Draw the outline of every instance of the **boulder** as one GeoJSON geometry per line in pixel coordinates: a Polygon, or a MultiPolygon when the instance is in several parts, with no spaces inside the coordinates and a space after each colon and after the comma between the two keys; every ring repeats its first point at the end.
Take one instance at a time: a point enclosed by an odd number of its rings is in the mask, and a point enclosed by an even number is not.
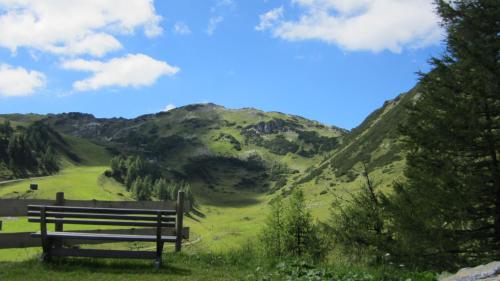
{"type": "Polygon", "coordinates": [[[459,270],[456,274],[449,276],[440,279],[440,281],[473,281],[477,280],[484,281],[500,281],[500,262],[491,262],[491,263],[471,268],[464,268],[459,270]]]}

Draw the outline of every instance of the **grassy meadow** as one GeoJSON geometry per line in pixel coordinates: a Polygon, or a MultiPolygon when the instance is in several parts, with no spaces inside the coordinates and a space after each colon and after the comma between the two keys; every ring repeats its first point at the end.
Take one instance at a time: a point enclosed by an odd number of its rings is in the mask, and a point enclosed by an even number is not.
{"type": "MultiPolygon", "coordinates": [[[[48,265],[39,262],[40,248],[8,249],[0,249],[0,280],[65,280],[69,278],[77,280],[278,280],[288,274],[274,264],[264,260],[253,252],[259,244],[259,236],[269,210],[268,203],[276,194],[251,190],[234,189],[237,179],[246,176],[236,169],[232,177],[224,177],[226,171],[220,171],[215,189],[209,188],[201,181],[193,181],[191,185],[196,197],[197,203],[194,211],[185,218],[185,225],[190,227],[190,240],[185,242],[182,254],[174,254],[172,245],[166,245],[164,253],[165,268],[155,272],[150,261],[129,261],[74,259],[64,259],[48,265]],[[241,251],[247,245],[254,245],[251,249],[241,251]],[[28,266],[31,271],[22,274],[28,266]]],[[[104,148],[81,139],[65,136],[66,141],[81,159],[79,164],[65,158],[61,159],[62,170],[54,175],[40,178],[24,180],[0,185],[0,198],[41,199],[54,199],[56,193],[62,191],[67,199],[90,200],[133,200],[132,194],[121,184],[103,174],[108,167],[110,155],[104,148]],[[29,191],[29,185],[32,181],[39,185],[38,191],[29,191]]],[[[337,179],[334,173],[325,168],[320,176],[313,180],[304,182],[301,187],[306,191],[307,207],[317,220],[326,221],[329,217],[329,213],[333,199],[338,196],[346,196],[362,187],[364,179],[360,177],[353,181],[337,179]]],[[[28,223],[26,217],[18,218],[0,218],[3,222],[2,232],[14,232],[35,231],[39,229],[39,224],[28,223]]],[[[338,272],[345,272],[338,280],[386,280],[376,268],[371,274],[366,273],[367,269],[358,269],[350,271],[344,268],[338,272]],[[362,279],[358,279],[356,274],[368,274],[362,279]]],[[[320,158],[308,159],[290,154],[283,156],[282,161],[292,168],[304,171],[320,158]]],[[[90,246],[107,249],[153,249],[154,245],[150,243],[113,243],[90,246]]],[[[395,163],[389,172],[377,169],[371,175],[375,182],[390,182],[394,173],[400,173],[403,164],[395,163]]],[[[212,149],[220,154],[228,153],[231,148],[227,143],[212,142],[212,149]]],[[[68,225],[64,229],[95,229],[100,227],[74,225],[68,225]]],[[[216,137],[222,132],[236,134],[228,129],[222,131],[206,135],[207,141],[216,137]]],[[[328,260],[338,264],[340,259],[333,254],[328,260]]],[[[431,280],[426,277],[411,280],[431,280]]],[[[272,156],[262,152],[265,158],[272,156]]],[[[407,280],[403,277],[393,280],[407,280]]],[[[290,272],[297,272],[293,267],[290,272]]]]}
{"type": "MultiPolygon", "coordinates": [[[[251,260],[238,251],[246,245],[257,245],[259,235],[268,211],[267,203],[275,195],[271,194],[247,192],[239,193],[224,193],[208,190],[202,186],[194,184],[193,188],[199,195],[196,210],[187,216],[184,224],[190,228],[190,239],[185,244],[182,254],[174,254],[172,245],[166,245],[164,259],[167,265],[161,271],[153,271],[151,261],[120,261],[110,260],[64,259],[48,265],[41,264],[38,259],[41,248],[9,249],[0,250],[0,280],[64,280],[69,278],[77,280],[241,280],[281,280],[279,279],[265,279],[273,276],[274,264],[264,271],[255,269],[266,267],[266,262],[251,260]],[[27,266],[31,269],[28,274],[21,274],[27,266]]],[[[63,191],[67,199],[131,200],[131,196],[122,185],[102,175],[107,166],[83,166],[67,165],[61,172],[53,176],[37,179],[33,181],[39,184],[39,191],[28,191],[31,180],[25,180],[18,182],[0,185],[0,198],[34,198],[53,199],[57,191],[63,191]]],[[[332,198],[360,186],[363,182],[357,181],[349,183],[341,187],[324,185],[320,182],[306,184],[308,207],[317,219],[327,220],[332,198]]],[[[39,228],[38,224],[28,223],[25,217],[19,218],[3,218],[3,232],[35,231],[39,228]]],[[[91,246],[112,249],[152,249],[154,245],[146,243],[117,243],[91,246]]],[[[74,226],[68,225],[65,229],[84,229],[97,228],[90,226],[74,226]]],[[[347,280],[380,280],[375,273],[368,279],[345,279],[347,280]]],[[[383,172],[373,175],[377,178],[384,176],[383,172]]],[[[423,278],[414,280],[432,280],[423,278]]],[[[330,260],[337,259],[331,256],[330,260]]]]}
{"type": "Polygon", "coordinates": [[[130,194],[118,183],[101,175],[108,168],[104,166],[87,167],[83,166],[71,166],[62,170],[59,174],[37,179],[33,181],[39,185],[39,189],[35,191],[30,191],[28,187],[32,181],[30,179],[9,184],[0,185],[0,197],[5,198],[16,198],[29,199],[33,198],[42,199],[55,199],[56,192],[64,192],[66,199],[90,200],[94,199],[103,200],[131,200],[130,194]]]}

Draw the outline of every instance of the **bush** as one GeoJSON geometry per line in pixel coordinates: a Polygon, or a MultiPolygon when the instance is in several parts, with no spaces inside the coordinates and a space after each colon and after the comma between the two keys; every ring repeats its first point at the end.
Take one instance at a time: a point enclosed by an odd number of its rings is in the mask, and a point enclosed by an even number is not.
{"type": "Polygon", "coordinates": [[[410,280],[417,281],[431,281],[435,280],[435,274],[431,272],[424,272],[420,273],[402,270],[389,267],[361,268],[352,265],[346,266],[320,266],[312,264],[300,259],[292,259],[277,264],[272,268],[268,268],[257,267],[253,274],[247,275],[247,280],[257,281],[272,280],[301,281],[331,280],[340,281],[406,281],[410,280]]]}

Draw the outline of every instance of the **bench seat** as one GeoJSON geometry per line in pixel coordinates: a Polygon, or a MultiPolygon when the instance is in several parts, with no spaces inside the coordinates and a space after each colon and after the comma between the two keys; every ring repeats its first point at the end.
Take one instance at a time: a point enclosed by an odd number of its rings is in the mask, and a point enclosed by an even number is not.
{"type": "MultiPolygon", "coordinates": [[[[156,242],[157,240],[156,235],[132,235],[116,234],[94,233],[68,232],[47,232],[47,237],[52,238],[76,239],[89,240],[117,241],[122,241],[127,242],[131,241],[146,242],[156,242]]],[[[176,242],[176,236],[161,236],[161,242],[176,242]]],[[[41,232],[31,233],[31,237],[41,237],[41,232]]]]}

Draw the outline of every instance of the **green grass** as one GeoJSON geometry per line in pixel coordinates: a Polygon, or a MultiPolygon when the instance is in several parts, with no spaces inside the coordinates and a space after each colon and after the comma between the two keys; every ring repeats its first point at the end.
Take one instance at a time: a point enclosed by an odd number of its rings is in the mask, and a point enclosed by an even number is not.
{"type": "Polygon", "coordinates": [[[64,138],[68,143],[71,147],[73,152],[81,158],[82,162],[81,164],[88,166],[103,166],[108,165],[112,156],[104,147],[95,144],[89,141],[71,136],[65,134],[64,138]]]}
{"type": "Polygon", "coordinates": [[[197,254],[187,254],[165,253],[163,257],[164,267],[158,270],[153,269],[152,261],[133,261],[73,258],[57,259],[49,263],[42,263],[35,257],[22,262],[6,262],[0,263],[0,280],[21,280],[25,281],[34,280],[70,280],[74,281],[85,280],[149,280],[280,280],[295,281],[304,280],[368,281],[428,281],[435,280],[435,274],[431,272],[417,272],[385,266],[373,267],[362,267],[340,264],[322,264],[316,265],[298,260],[275,262],[256,256],[252,249],[248,248],[246,252],[242,249],[224,254],[203,253],[197,254]]]}
{"type": "Polygon", "coordinates": [[[113,180],[102,176],[102,173],[108,168],[104,166],[89,167],[77,166],[73,166],[62,170],[59,174],[33,180],[26,180],[9,184],[0,185],[0,197],[5,198],[23,198],[54,199],[57,192],[65,192],[65,199],[82,200],[91,200],[95,199],[102,200],[131,200],[131,196],[120,184],[113,180]],[[36,182],[39,186],[38,191],[29,191],[29,183],[36,182]]]}
{"type": "Polygon", "coordinates": [[[0,263],[0,280],[18,280],[27,281],[32,280],[41,281],[46,280],[55,281],[60,280],[65,281],[69,280],[73,281],[86,280],[100,281],[101,280],[145,280],[149,281],[162,280],[241,280],[247,273],[243,268],[225,264],[221,265],[215,264],[209,264],[204,260],[199,259],[195,256],[169,254],[164,257],[165,266],[159,270],[153,269],[152,261],[127,261],[105,260],[75,259],[66,259],[47,264],[43,264],[36,259],[32,259],[22,262],[8,262],[0,263]]]}
{"type": "MultiPolygon", "coordinates": [[[[191,241],[197,241],[191,248],[195,251],[199,249],[207,250],[224,251],[238,246],[250,239],[254,238],[258,233],[266,212],[265,203],[267,199],[265,195],[248,192],[243,192],[234,194],[210,192],[205,192],[205,196],[200,197],[199,215],[194,214],[191,218],[186,218],[185,222],[186,226],[191,227],[191,241]]],[[[28,191],[29,184],[33,181],[28,180],[0,186],[0,198],[25,198],[54,199],[56,192],[63,191],[66,199],[90,200],[94,199],[105,200],[131,200],[131,195],[118,183],[111,179],[101,176],[106,167],[77,167],[73,166],[63,170],[59,175],[33,180],[39,184],[39,190],[32,192],[28,191]]],[[[27,222],[26,218],[3,218],[3,232],[36,231],[39,225],[27,222]]],[[[66,229],[82,229],[81,225],[73,227],[69,225],[66,229]]],[[[15,250],[0,250],[2,254],[15,250]]],[[[84,229],[96,229],[90,226],[84,229]]]]}
{"type": "MultiPolygon", "coordinates": [[[[0,185],[0,198],[23,198],[54,199],[57,192],[61,191],[65,192],[65,199],[92,200],[92,199],[107,200],[131,200],[130,194],[118,183],[113,180],[103,177],[102,174],[107,167],[77,167],[73,166],[63,170],[60,174],[44,178],[37,179],[33,181],[39,184],[39,190],[33,192],[29,192],[29,185],[32,181],[26,180],[10,184],[0,185]]],[[[0,218],[3,222],[3,227],[2,232],[6,233],[12,232],[38,231],[39,225],[35,223],[29,223],[25,217],[18,218],[0,218]]],[[[40,248],[27,248],[25,249],[4,249],[0,250],[0,261],[22,261],[30,258],[34,255],[40,252],[40,248]]],[[[68,225],[64,228],[68,230],[83,229],[94,229],[103,227],[76,225],[68,225]]]]}
{"type": "Polygon", "coordinates": [[[186,225],[190,227],[191,241],[198,241],[189,248],[190,252],[205,251],[225,252],[237,248],[251,240],[257,239],[263,223],[267,211],[262,204],[251,204],[253,205],[234,207],[206,206],[201,207],[204,217],[197,217],[186,219],[186,225]]]}
{"type": "MultiPolygon", "coordinates": [[[[164,258],[167,266],[159,271],[153,270],[151,261],[90,260],[86,259],[62,259],[50,264],[42,264],[37,258],[41,248],[11,249],[0,250],[0,280],[139,280],[301,280],[286,277],[288,273],[272,265],[253,260],[246,261],[243,253],[235,254],[235,250],[249,243],[257,243],[259,235],[268,211],[267,203],[273,195],[246,191],[237,191],[228,186],[229,192],[216,192],[209,190],[200,183],[191,185],[197,195],[199,205],[194,213],[185,219],[185,225],[191,228],[190,244],[183,246],[183,254],[171,254],[171,245],[166,247],[164,258]]],[[[57,191],[64,191],[67,199],[130,200],[130,196],[120,184],[101,175],[108,168],[104,166],[93,167],[68,165],[61,173],[54,176],[36,180],[41,189],[35,192],[26,192],[31,181],[27,180],[21,182],[0,186],[0,197],[21,197],[53,199],[57,191]]],[[[316,218],[323,220],[328,218],[333,197],[357,188],[362,185],[362,178],[330,188],[327,184],[332,180],[337,180],[331,171],[327,171],[317,183],[313,181],[304,184],[308,207],[316,218]],[[328,194],[320,194],[325,188],[329,188],[328,194]]],[[[386,280],[382,269],[339,267],[325,265],[327,272],[335,273],[335,280],[386,280]]],[[[40,226],[27,222],[26,218],[3,218],[5,232],[35,231],[40,226]]],[[[429,275],[396,271],[399,277],[391,280],[433,280],[429,275]]],[[[92,247],[113,249],[124,247],[151,248],[150,244],[146,245],[140,244],[118,243],[115,244],[92,245],[92,247]]],[[[377,170],[373,175],[375,180],[386,180],[390,175],[377,170]]],[[[65,229],[82,229],[81,226],[69,226],[65,229]]],[[[221,181],[220,185],[230,185],[230,182],[221,181]]],[[[398,164],[393,169],[399,169],[398,164]]]]}
{"type": "MultiPolygon", "coordinates": [[[[237,280],[249,275],[251,280],[272,274],[275,269],[269,268],[261,276],[255,272],[255,266],[220,262],[223,258],[250,241],[256,243],[268,211],[267,202],[275,195],[242,190],[235,187],[239,179],[252,175],[246,171],[220,169],[213,173],[217,179],[214,184],[218,192],[211,190],[202,182],[190,182],[199,204],[195,211],[184,222],[191,230],[190,244],[183,248],[184,255],[165,254],[169,266],[162,271],[153,271],[150,262],[121,262],[113,261],[69,260],[48,265],[42,265],[33,257],[40,252],[40,248],[12,249],[0,250],[0,280],[90,280],[237,280]],[[220,253],[222,258],[216,257],[205,253],[220,253]],[[31,269],[28,273],[23,273],[27,267],[31,269]]],[[[291,120],[295,118],[275,112],[266,113],[250,109],[230,110],[217,109],[209,110],[186,111],[181,109],[170,113],[155,121],[161,137],[176,133],[199,140],[203,146],[188,146],[172,153],[167,161],[170,168],[180,170],[190,157],[208,152],[245,158],[249,153],[257,153],[270,162],[278,160],[297,170],[303,172],[310,167],[322,161],[323,155],[307,158],[292,154],[280,156],[271,153],[266,149],[252,144],[244,145],[244,138],[241,134],[241,127],[276,118],[291,120]],[[214,121],[214,127],[186,131],[182,122],[187,118],[194,118],[214,121]],[[233,135],[242,145],[243,149],[237,152],[229,142],[213,141],[221,133],[233,135]],[[235,124],[225,126],[221,119],[235,124]]],[[[56,192],[63,191],[67,199],[90,200],[132,200],[131,196],[122,185],[113,180],[102,176],[109,162],[110,154],[106,149],[86,140],[63,135],[72,150],[83,161],[76,163],[61,157],[62,170],[59,174],[45,178],[0,185],[0,198],[35,198],[54,199],[56,192]],[[33,181],[39,184],[39,191],[28,191],[29,184],[33,181]]],[[[315,219],[326,221],[329,217],[329,212],[334,197],[347,195],[362,188],[364,180],[361,176],[353,181],[337,178],[329,166],[311,180],[296,187],[304,189],[308,207],[315,219]]],[[[401,176],[404,162],[400,161],[383,167],[377,167],[370,175],[374,182],[380,182],[380,190],[387,191],[391,182],[401,176]]],[[[26,222],[26,218],[0,219],[4,221],[4,232],[35,231],[39,225],[26,222]]],[[[300,120],[307,130],[313,130],[324,136],[337,136],[343,133],[335,129],[318,127],[314,121],[300,120]]],[[[371,155],[376,160],[391,151],[393,143],[384,139],[373,149],[369,146],[371,155]]],[[[13,121],[13,125],[26,125],[43,116],[1,116],[0,121],[7,117],[13,121]]],[[[361,151],[365,144],[361,143],[351,148],[355,153],[361,151]]],[[[6,168],[0,166],[0,178],[8,176],[6,168]]],[[[287,187],[291,186],[297,173],[289,176],[287,187]]],[[[68,225],[66,229],[88,229],[85,227],[68,225]]],[[[350,167],[360,171],[359,163],[354,161],[350,167]]],[[[297,137],[294,133],[282,133],[293,140],[297,137]]],[[[97,246],[116,248],[118,244],[106,244],[97,246]]],[[[353,274],[364,274],[363,269],[352,270],[353,274]]],[[[367,269],[374,276],[382,275],[367,269]]],[[[393,128],[384,122],[382,127],[393,128]]],[[[378,277],[366,280],[385,280],[378,277]]],[[[143,126],[143,134],[149,127],[143,126]]]]}
{"type": "MultiPolygon", "coordinates": [[[[231,192],[225,193],[211,191],[201,184],[194,184],[193,189],[198,195],[199,206],[197,212],[193,213],[192,218],[187,218],[185,222],[191,229],[191,241],[197,241],[193,248],[197,250],[223,251],[231,249],[255,238],[259,233],[265,219],[268,209],[267,203],[273,195],[255,193],[235,190],[230,187],[226,188],[231,192]]],[[[28,192],[30,180],[0,186],[0,197],[7,198],[27,198],[54,199],[56,192],[63,191],[66,199],[90,200],[94,199],[105,200],[131,200],[130,194],[118,183],[113,180],[103,177],[102,173],[107,167],[71,167],[64,170],[59,174],[54,176],[35,180],[39,185],[39,191],[28,192]]],[[[311,183],[307,188],[308,205],[315,216],[322,219],[326,219],[333,194],[321,195],[322,186],[311,183]]],[[[4,231],[10,232],[27,231],[33,231],[37,227],[28,223],[24,217],[15,219],[4,220],[4,231]]],[[[228,185],[231,183],[220,182],[221,185],[228,185]]]]}
{"type": "MultiPolygon", "coordinates": [[[[233,249],[257,237],[265,219],[268,211],[267,203],[273,195],[247,191],[237,190],[230,186],[232,182],[220,181],[218,187],[227,185],[226,192],[213,192],[201,183],[191,185],[197,195],[199,206],[191,216],[185,220],[185,224],[191,228],[191,240],[196,242],[191,248],[194,253],[199,250],[208,251],[225,251],[233,249]]],[[[28,192],[29,180],[6,185],[0,186],[0,197],[12,197],[54,199],[56,192],[63,191],[67,199],[89,200],[93,199],[106,200],[131,200],[131,195],[118,183],[111,179],[103,177],[102,173],[107,167],[77,167],[73,166],[63,170],[60,174],[54,176],[36,180],[39,185],[39,190],[34,192],[28,192]]],[[[304,185],[308,208],[313,213],[314,217],[323,221],[328,219],[332,200],[335,196],[344,195],[354,190],[358,190],[363,185],[363,178],[359,177],[356,181],[340,183],[333,187],[328,186],[331,180],[322,179],[315,183],[314,180],[304,185]],[[325,194],[320,194],[325,190],[329,191],[325,194]]],[[[4,232],[33,231],[37,227],[28,223],[24,217],[15,219],[4,220],[4,232]]],[[[386,181],[390,174],[383,174],[378,170],[372,175],[375,182],[386,181]]],[[[329,172],[323,176],[335,178],[333,173],[329,172]]]]}

